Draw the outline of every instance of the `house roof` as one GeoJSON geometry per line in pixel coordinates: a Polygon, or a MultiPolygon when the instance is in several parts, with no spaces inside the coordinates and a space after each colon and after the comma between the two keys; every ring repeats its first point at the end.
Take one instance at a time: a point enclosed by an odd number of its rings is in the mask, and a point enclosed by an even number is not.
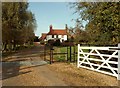
{"type": "Polygon", "coordinates": [[[67,31],[64,29],[51,29],[53,30],[49,31],[47,35],[67,35],[67,31]]]}
{"type": "Polygon", "coordinates": [[[46,39],[46,37],[47,33],[42,33],[42,36],[40,38],[41,40],[46,39]]]}

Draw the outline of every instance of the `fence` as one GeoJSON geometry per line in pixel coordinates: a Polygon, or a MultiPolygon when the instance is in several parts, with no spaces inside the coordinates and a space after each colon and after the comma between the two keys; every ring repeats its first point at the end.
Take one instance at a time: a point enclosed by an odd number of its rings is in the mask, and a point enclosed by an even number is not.
{"type": "Polygon", "coordinates": [[[90,47],[80,46],[80,44],[78,44],[78,58],[77,65],[78,67],[82,67],[88,69],[99,72],[113,76],[117,77],[119,81],[120,79],[120,44],[118,44],[118,47],[90,47]]]}
{"type": "Polygon", "coordinates": [[[46,60],[46,56],[48,56],[49,54],[50,58],[49,59],[51,65],[53,61],[54,62],[58,60],[59,61],[67,61],[74,62],[78,59],[76,58],[77,56],[76,45],[72,42],[65,42],[61,44],[62,45],[56,46],[51,44],[45,45],[44,46],[44,60],[46,60]],[[56,56],[58,57],[53,57],[56,56]]]}

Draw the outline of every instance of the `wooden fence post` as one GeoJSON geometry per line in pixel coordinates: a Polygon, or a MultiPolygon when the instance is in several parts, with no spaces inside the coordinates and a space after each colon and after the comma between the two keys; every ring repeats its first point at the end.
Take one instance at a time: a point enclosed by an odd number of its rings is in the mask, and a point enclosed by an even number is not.
{"type": "Polygon", "coordinates": [[[52,64],[53,62],[53,51],[54,49],[52,47],[52,64]]]}
{"type": "Polygon", "coordinates": [[[50,65],[52,62],[51,63],[52,57],[51,53],[52,54],[51,52],[51,47],[50,49],[50,65]]]}
{"type": "Polygon", "coordinates": [[[73,46],[74,48],[74,63],[75,61],[75,54],[76,56],[75,51],[75,45],[73,46]]]}
{"type": "Polygon", "coordinates": [[[79,54],[80,44],[78,44],[78,53],[77,64],[78,69],[79,67],[79,58],[80,52],[79,54]]]}
{"type": "Polygon", "coordinates": [[[44,45],[44,61],[46,61],[46,45],[44,45]]]}
{"type": "Polygon", "coordinates": [[[118,80],[120,80],[120,42],[118,45],[118,80]]]}
{"type": "Polygon", "coordinates": [[[70,63],[72,60],[71,54],[72,56],[71,49],[71,45],[70,47],[70,63]]]}
{"type": "Polygon", "coordinates": [[[68,45],[67,48],[67,62],[68,60],[68,56],[69,58],[68,53],[68,45]]]}

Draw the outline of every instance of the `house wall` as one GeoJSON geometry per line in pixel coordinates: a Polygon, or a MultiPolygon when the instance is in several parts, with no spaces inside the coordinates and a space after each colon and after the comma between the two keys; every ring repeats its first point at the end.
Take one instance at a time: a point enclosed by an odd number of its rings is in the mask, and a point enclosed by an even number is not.
{"type": "Polygon", "coordinates": [[[58,35],[58,38],[62,38],[62,35],[58,35]]]}
{"type": "Polygon", "coordinates": [[[65,41],[67,40],[67,35],[59,35],[61,43],[63,41],[65,41]]]}
{"type": "Polygon", "coordinates": [[[64,40],[67,40],[67,35],[64,35],[64,40]]]}
{"type": "Polygon", "coordinates": [[[46,41],[47,39],[47,41],[51,39],[52,39],[52,35],[47,35],[46,41]]]}
{"type": "Polygon", "coordinates": [[[54,39],[55,38],[58,36],[54,35],[54,39]]]}
{"type": "Polygon", "coordinates": [[[47,39],[44,39],[44,41],[47,41],[47,39]]]}
{"type": "MultiPolygon", "coordinates": [[[[58,37],[62,43],[62,40],[65,40],[63,41],[67,40],[67,35],[57,35],[59,36],[58,37]]],[[[51,37],[53,36],[51,35],[47,35],[47,41],[51,39],[53,39],[55,39],[57,36],[55,35],[54,34],[54,38],[51,37]]]]}

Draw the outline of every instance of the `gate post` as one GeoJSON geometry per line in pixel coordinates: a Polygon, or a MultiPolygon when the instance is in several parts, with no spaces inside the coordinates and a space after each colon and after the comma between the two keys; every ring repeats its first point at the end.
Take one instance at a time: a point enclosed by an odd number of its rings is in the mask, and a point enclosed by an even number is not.
{"type": "Polygon", "coordinates": [[[52,61],[52,55],[51,51],[52,53],[51,49],[50,47],[50,64],[52,63],[51,59],[52,61]]]}
{"type": "Polygon", "coordinates": [[[71,54],[72,55],[71,49],[73,49],[71,47],[73,46],[70,46],[70,63],[72,60],[71,54]]]}
{"type": "Polygon", "coordinates": [[[46,61],[46,43],[44,46],[44,61],[46,61]]]}
{"type": "Polygon", "coordinates": [[[76,57],[75,49],[75,45],[73,46],[74,48],[74,63],[75,61],[75,55],[76,57]]]}
{"type": "Polygon", "coordinates": [[[68,60],[68,45],[67,47],[67,62],[68,60]]]}
{"type": "Polygon", "coordinates": [[[118,45],[118,79],[120,82],[120,42],[118,45]]]}
{"type": "Polygon", "coordinates": [[[80,50],[79,52],[80,48],[80,44],[78,44],[78,53],[77,64],[78,69],[79,67],[79,58],[80,52],[79,54],[80,50]]]}

